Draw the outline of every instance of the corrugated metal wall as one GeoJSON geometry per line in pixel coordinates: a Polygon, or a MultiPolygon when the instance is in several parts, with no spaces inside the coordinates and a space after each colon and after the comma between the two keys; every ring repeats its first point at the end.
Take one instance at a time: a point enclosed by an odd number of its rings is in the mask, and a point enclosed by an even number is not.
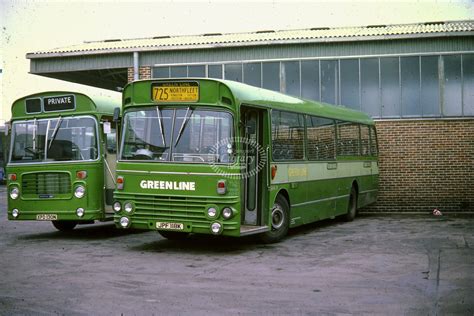
{"type": "MultiPolygon", "coordinates": [[[[434,53],[468,51],[474,51],[474,37],[461,37],[419,38],[405,40],[354,41],[331,43],[293,44],[271,45],[247,47],[201,49],[193,49],[170,51],[153,51],[140,53],[140,66],[150,66],[159,64],[202,63],[232,61],[260,60],[294,58],[316,57],[367,56],[371,55],[404,54],[434,53]]],[[[71,57],[35,58],[31,59],[31,72],[36,74],[74,71],[125,68],[133,66],[133,53],[127,53],[116,54],[111,53],[96,55],[82,55],[71,57]]]]}
{"type": "Polygon", "coordinates": [[[432,53],[468,51],[474,51],[474,37],[444,37],[446,38],[401,40],[325,43],[282,45],[274,45],[247,47],[203,49],[195,50],[171,51],[161,51],[145,52],[140,54],[140,65],[175,64],[203,63],[212,62],[233,61],[260,60],[292,58],[319,57],[361,56],[396,54],[394,55],[407,54],[432,53]]]}
{"type": "Polygon", "coordinates": [[[94,70],[124,68],[133,67],[133,54],[126,53],[128,54],[114,54],[92,55],[84,55],[72,57],[65,57],[43,58],[33,59],[31,60],[30,69],[31,73],[38,74],[47,73],[75,71],[94,70]]]}

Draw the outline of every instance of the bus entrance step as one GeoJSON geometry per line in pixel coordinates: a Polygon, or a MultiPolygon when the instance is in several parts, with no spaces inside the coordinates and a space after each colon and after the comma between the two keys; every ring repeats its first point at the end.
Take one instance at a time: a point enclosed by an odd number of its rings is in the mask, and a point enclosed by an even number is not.
{"type": "Polygon", "coordinates": [[[265,232],[269,230],[269,227],[267,226],[259,226],[245,225],[241,225],[240,230],[240,236],[242,236],[256,234],[265,232]]]}

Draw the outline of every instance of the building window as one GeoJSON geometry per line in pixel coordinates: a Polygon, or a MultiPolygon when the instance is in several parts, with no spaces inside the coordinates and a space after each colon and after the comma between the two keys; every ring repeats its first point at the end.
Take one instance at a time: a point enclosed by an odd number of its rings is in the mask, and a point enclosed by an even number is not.
{"type": "Polygon", "coordinates": [[[361,59],[360,62],[361,90],[361,110],[365,112],[374,117],[380,117],[380,102],[379,75],[379,62],[378,58],[369,58],[365,59],[361,59]]]}
{"type": "Polygon", "coordinates": [[[470,54],[468,55],[462,55],[463,79],[463,105],[464,115],[468,116],[474,116],[474,54],[470,54]]]}
{"type": "Polygon", "coordinates": [[[173,78],[178,78],[187,77],[187,67],[185,66],[174,66],[170,67],[170,76],[173,78]]]}
{"type": "Polygon", "coordinates": [[[382,113],[382,117],[401,117],[400,94],[399,57],[392,57],[390,58],[380,58],[380,84],[382,113]]]}
{"type": "Polygon", "coordinates": [[[205,71],[205,66],[203,65],[195,65],[191,66],[188,66],[188,77],[204,77],[206,76],[205,71]]]}
{"type": "Polygon", "coordinates": [[[285,82],[284,86],[284,90],[283,92],[289,95],[300,97],[300,66],[299,61],[291,61],[282,63],[282,69],[284,81],[285,82]]]}
{"type": "Polygon", "coordinates": [[[322,60],[321,63],[321,101],[327,103],[333,104],[337,104],[338,78],[338,65],[337,61],[333,60],[322,60]]]}
{"type": "Polygon", "coordinates": [[[340,86],[341,104],[348,107],[356,110],[360,110],[360,96],[359,92],[360,87],[359,80],[359,59],[348,59],[346,60],[340,60],[340,86]]]}
{"type": "Polygon", "coordinates": [[[272,153],[274,161],[289,160],[302,160],[304,157],[304,116],[300,114],[273,110],[272,113],[272,145],[273,149],[272,153]]]}
{"type": "Polygon", "coordinates": [[[280,91],[280,63],[278,62],[270,62],[266,63],[262,63],[262,78],[263,76],[262,86],[263,88],[275,91],[280,91]]]}
{"type": "Polygon", "coordinates": [[[419,64],[420,57],[400,57],[401,79],[401,92],[402,116],[406,117],[415,116],[421,116],[420,91],[420,62],[419,64]]]}
{"type": "Polygon", "coordinates": [[[170,78],[170,67],[154,67],[153,70],[153,74],[152,72],[153,78],[170,78]]]}
{"type": "Polygon", "coordinates": [[[242,82],[242,64],[228,64],[224,65],[224,67],[225,71],[224,72],[224,79],[229,80],[240,82],[242,82]]]}
{"type": "Polygon", "coordinates": [[[450,55],[354,58],[329,60],[294,60],[240,63],[232,62],[224,64],[159,66],[153,68],[153,78],[196,77],[223,78],[239,82],[312,100],[341,105],[364,112],[376,118],[451,117],[474,116],[474,54],[454,54],[450,55]]]}
{"type": "Polygon", "coordinates": [[[222,65],[208,65],[208,76],[209,78],[222,79],[222,65]]]}
{"type": "Polygon", "coordinates": [[[301,61],[301,97],[312,100],[320,101],[319,71],[319,61],[315,60],[301,61]]]}
{"type": "Polygon", "coordinates": [[[439,56],[421,56],[421,84],[420,95],[422,111],[422,116],[426,117],[431,116],[440,116],[439,89],[439,85],[438,64],[439,56]]]}
{"type": "Polygon", "coordinates": [[[257,87],[261,87],[261,63],[248,63],[243,65],[244,77],[244,83],[257,87]]]}
{"type": "Polygon", "coordinates": [[[462,91],[461,68],[461,55],[451,55],[449,56],[443,56],[442,59],[444,71],[444,77],[442,82],[444,90],[442,94],[443,98],[443,114],[446,116],[461,116],[463,111],[462,110],[462,91]]]}

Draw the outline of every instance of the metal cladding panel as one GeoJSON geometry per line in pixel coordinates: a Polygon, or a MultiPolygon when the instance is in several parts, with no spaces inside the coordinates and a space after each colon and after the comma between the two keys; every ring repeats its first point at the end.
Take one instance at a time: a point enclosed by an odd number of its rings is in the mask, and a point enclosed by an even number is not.
{"type": "Polygon", "coordinates": [[[144,52],[140,54],[140,65],[173,64],[181,64],[202,63],[276,59],[293,58],[316,58],[352,56],[368,56],[372,55],[434,53],[466,51],[473,51],[474,43],[474,37],[447,37],[445,38],[406,40],[378,41],[365,41],[330,43],[295,44],[289,45],[275,45],[248,47],[201,49],[193,50],[144,52]]]}
{"type": "Polygon", "coordinates": [[[105,69],[124,68],[133,67],[133,55],[128,53],[126,54],[91,55],[86,56],[52,57],[53,58],[35,59],[31,59],[31,73],[51,73],[58,72],[77,71],[97,69],[105,69]]]}
{"type": "Polygon", "coordinates": [[[213,34],[178,36],[159,36],[151,38],[133,39],[117,39],[94,42],[87,42],[82,44],[40,52],[29,53],[28,58],[36,58],[47,57],[52,54],[56,55],[67,54],[71,55],[78,54],[96,54],[156,50],[172,50],[205,48],[255,46],[266,45],[274,43],[285,44],[301,42],[331,42],[404,38],[435,37],[466,33],[472,34],[474,30],[474,20],[454,21],[391,25],[380,25],[349,27],[341,27],[333,28],[321,27],[308,29],[275,31],[271,30],[245,33],[213,34]]]}

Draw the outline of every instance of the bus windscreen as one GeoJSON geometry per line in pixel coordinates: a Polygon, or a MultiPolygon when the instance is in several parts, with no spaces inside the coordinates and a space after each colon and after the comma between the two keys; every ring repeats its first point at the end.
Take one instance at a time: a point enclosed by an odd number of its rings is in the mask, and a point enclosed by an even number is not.
{"type": "Polygon", "coordinates": [[[61,117],[51,119],[31,120],[14,122],[12,128],[12,139],[13,145],[10,162],[15,163],[47,162],[58,161],[77,161],[94,160],[98,158],[97,124],[96,120],[91,117],[76,117],[62,118],[61,117]]]}

